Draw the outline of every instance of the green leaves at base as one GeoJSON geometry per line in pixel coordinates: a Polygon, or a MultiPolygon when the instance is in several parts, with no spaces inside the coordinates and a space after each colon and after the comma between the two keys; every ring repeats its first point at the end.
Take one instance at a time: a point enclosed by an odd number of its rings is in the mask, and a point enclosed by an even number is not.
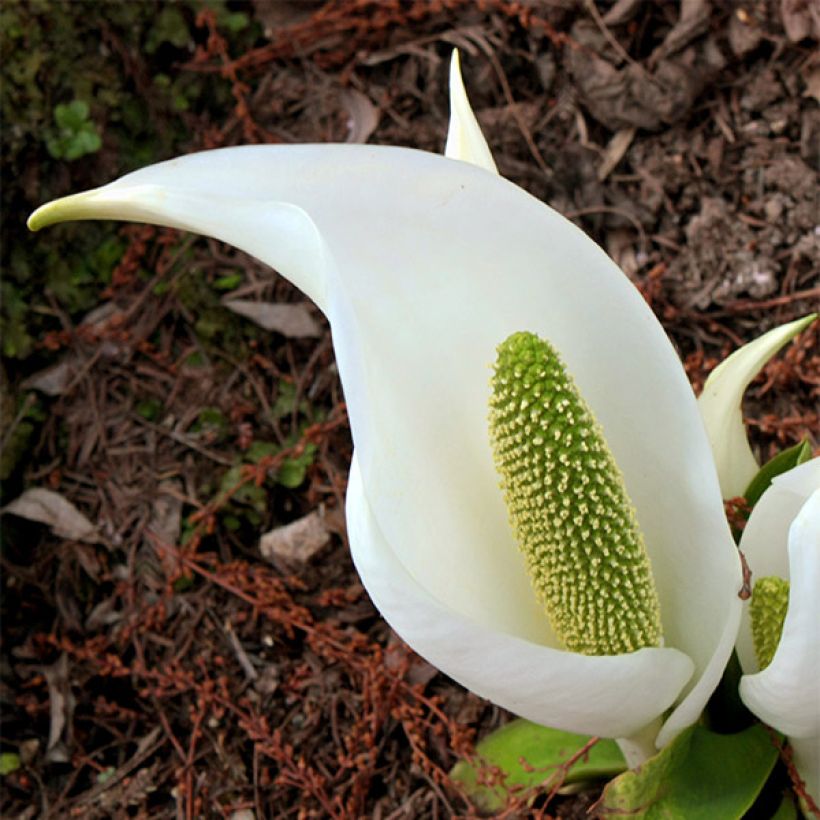
{"type": "Polygon", "coordinates": [[[46,146],[50,155],[57,159],[74,160],[84,155],[97,152],[102,147],[102,141],[95,124],[91,118],[89,104],[83,100],[75,99],[69,103],[56,105],[53,112],[55,127],[46,139],[46,146]]]}
{"type": "Polygon", "coordinates": [[[739,733],[728,735],[716,734],[700,726],[695,726],[683,732],[670,744],[635,770],[627,771],[609,783],[604,790],[601,806],[602,813],[608,816],[652,820],[739,820],[750,808],[763,788],[778,758],[778,752],[768,732],[759,724],[739,733]]]}
{"type": "Polygon", "coordinates": [[[752,480],[743,495],[750,507],[754,506],[772,482],[774,478],[807,461],[812,458],[812,449],[807,439],[798,444],[779,453],[770,460],[763,466],[752,480]]]}
{"type": "Polygon", "coordinates": [[[488,812],[496,812],[505,806],[512,791],[518,793],[529,788],[541,786],[548,791],[561,777],[564,784],[588,780],[609,778],[625,770],[626,764],[617,744],[611,740],[599,740],[564,773],[560,767],[565,764],[590,741],[589,737],[543,727],[521,719],[513,721],[485,737],[476,747],[476,760],[472,762],[463,760],[456,764],[451,773],[452,779],[461,784],[478,809],[488,812]],[[502,774],[495,774],[492,769],[499,769],[502,774]]]}
{"type": "Polygon", "coordinates": [[[5,776],[18,770],[21,765],[21,760],[18,754],[13,752],[4,752],[0,754],[0,776],[5,776]]]}

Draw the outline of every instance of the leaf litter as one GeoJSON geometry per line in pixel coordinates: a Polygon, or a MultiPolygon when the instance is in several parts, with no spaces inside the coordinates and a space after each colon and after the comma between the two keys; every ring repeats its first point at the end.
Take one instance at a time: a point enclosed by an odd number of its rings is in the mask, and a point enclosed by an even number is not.
{"type": "MultiPolygon", "coordinates": [[[[46,392],[49,410],[19,471],[18,514],[3,515],[3,748],[19,753],[23,766],[4,778],[3,816],[397,818],[468,816],[474,811],[446,774],[475,741],[510,717],[449,681],[412,653],[379,618],[350,564],[342,518],[351,443],[327,328],[289,284],[249,258],[218,243],[141,225],[117,228],[127,248],[100,300],[105,314],[81,322],[53,303],[54,327],[43,339],[37,367],[14,376],[18,389],[46,392]],[[219,292],[228,288],[264,328],[231,314],[219,292]],[[259,541],[263,532],[291,559],[270,564],[259,541]]],[[[565,213],[614,254],[670,332],[697,390],[712,367],[736,345],[814,308],[819,297],[816,192],[820,119],[814,93],[812,22],[798,3],[749,3],[732,11],[716,3],[547,3],[338,1],[249,6],[260,33],[251,47],[235,52],[225,19],[203,9],[194,20],[198,38],[175,75],[225,89],[226,107],[219,121],[202,114],[184,151],[243,142],[366,141],[441,151],[447,122],[446,69],[450,46],[463,47],[471,98],[503,174],[565,213]]],[[[772,362],[752,387],[746,405],[753,442],[762,458],[817,432],[819,379],[816,326],[772,362]]],[[[586,817],[598,794],[594,789],[574,796],[514,795],[503,816],[586,817]]],[[[113,49],[108,70],[151,77],[150,54],[113,49]]],[[[112,174],[86,156],[62,192],[112,174]]],[[[106,43],[126,36],[107,22],[106,43]]]]}

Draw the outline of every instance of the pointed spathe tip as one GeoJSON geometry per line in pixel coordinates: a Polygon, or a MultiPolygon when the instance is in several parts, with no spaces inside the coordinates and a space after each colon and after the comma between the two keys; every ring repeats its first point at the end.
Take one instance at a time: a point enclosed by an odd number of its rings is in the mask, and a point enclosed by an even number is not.
{"type": "Polygon", "coordinates": [[[451,115],[445,151],[447,157],[472,163],[493,173],[499,173],[488,145],[469,102],[461,73],[459,49],[453,49],[451,57],[449,78],[451,115]]]}
{"type": "Polygon", "coordinates": [[[26,223],[29,230],[35,232],[55,223],[61,221],[59,214],[59,203],[63,200],[57,200],[45,204],[39,207],[33,212],[29,216],[26,223]]]}
{"type": "Polygon", "coordinates": [[[48,226],[67,221],[100,218],[101,214],[99,208],[94,206],[98,188],[51,201],[39,207],[28,217],[27,226],[31,231],[36,232],[48,226]]]}

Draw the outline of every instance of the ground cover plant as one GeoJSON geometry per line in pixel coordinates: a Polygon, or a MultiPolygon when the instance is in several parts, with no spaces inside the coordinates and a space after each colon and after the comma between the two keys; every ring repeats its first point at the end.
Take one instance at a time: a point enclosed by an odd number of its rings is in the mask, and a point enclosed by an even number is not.
{"type": "MultiPolygon", "coordinates": [[[[22,216],[43,199],[95,184],[135,165],[190,150],[240,142],[373,141],[440,150],[447,116],[446,67],[453,44],[475,65],[472,99],[503,173],[582,224],[632,277],[679,347],[695,387],[725,353],[764,330],[808,312],[817,297],[815,223],[817,103],[810,24],[783,5],[718,8],[576,3],[339,3],[242,6],[113,5],[83,16],[51,4],[10,6],[5,29],[22,63],[3,86],[20,130],[4,134],[5,212],[21,214],[4,244],[6,400],[4,500],[38,486],[38,512],[4,517],[4,790],[8,813],[221,816],[437,816],[472,811],[445,773],[474,741],[508,716],[455,686],[393,638],[370,604],[349,563],[341,514],[350,451],[344,408],[324,320],[286,283],[234,250],[151,227],[107,228],[88,249],[74,229],[56,235],[38,259],[22,229],[22,216]],[[85,47],[60,66],[49,65],[66,29],[85,47]],[[261,534],[293,522],[301,528],[296,539],[261,534]]],[[[763,458],[816,430],[816,329],[767,368],[746,408],[763,458]]],[[[591,793],[570,799],[543,795],[533,811],[567,815],[596,801],[591,793]]],[[[525,814],[523,795],[507,812],[525,814]]]]}

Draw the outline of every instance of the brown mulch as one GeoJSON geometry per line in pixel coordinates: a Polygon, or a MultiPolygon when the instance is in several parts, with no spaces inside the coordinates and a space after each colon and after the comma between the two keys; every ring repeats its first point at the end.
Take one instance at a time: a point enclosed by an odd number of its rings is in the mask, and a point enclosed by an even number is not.
{"type": "MultiPolygon", "coordinates": [[[[53,305],[61,327],[41,341],[59,363],[48,419],[30,457],[25,484],[56,490],[99,528],[90,541],[58,539],[43,526],[14,519],[3,545],[2,746],[19,752],[24,766],[3,780],[3,817],[427,818],[471,815],[473,808],[446,776],[455,761],[509,716],[439,675],[392,634],[368,599],[349,560],[342,513],[351,444],[327,326],[315,310],[321,333],[312,339],[260,332],[241,361],[224,346],[205,346],[178,289],[192,269],[208,283],[238,270],[244,297],[285,304],[304,302],[300,293],[261,264],[217,242],[144,226],[125,226],[128,248],[95,312],[79,323],[53,305]],[[257,548],[260,534],[320,509],[330,539],[304,562],[265,561],[257,548]],[[312,452],[304,483],[292,488],[278,479],[283,464],[312,452]],[[261,457],[251,456],[254,441],[272,445],[261,457]]],[[[259,1],[248,7],[265,26],[265,41],[242,55],[232,55],[212,13],[200,13],[205,43],[179,71],[229,79],[235,104],[232,117],[195,135],[190,150],[247,142],[368,141],[441,151],[447,123],[447,64],[452,46],[462,49],[466,85],[503,174],[573,219],[606,248],[640,289],[677,345],[696,390],[722,356],[763,331],[816,309],[818,302],[817,174],[820,121],[816,40],[787,38],[779,2],[691,3],[683,21],[677,3],[342,0],[276,4],[259,1]]],[[[818,431],[817,323],[754,382],[746,406],[752,437],[762,459],[818,431]]],[[[529,809],[519,800],[507,816],[586,817],[594,792],[529,809]]],[[[136,71],[131,54],[128,66],[112,51],[112,71],[136,71]]]]}

